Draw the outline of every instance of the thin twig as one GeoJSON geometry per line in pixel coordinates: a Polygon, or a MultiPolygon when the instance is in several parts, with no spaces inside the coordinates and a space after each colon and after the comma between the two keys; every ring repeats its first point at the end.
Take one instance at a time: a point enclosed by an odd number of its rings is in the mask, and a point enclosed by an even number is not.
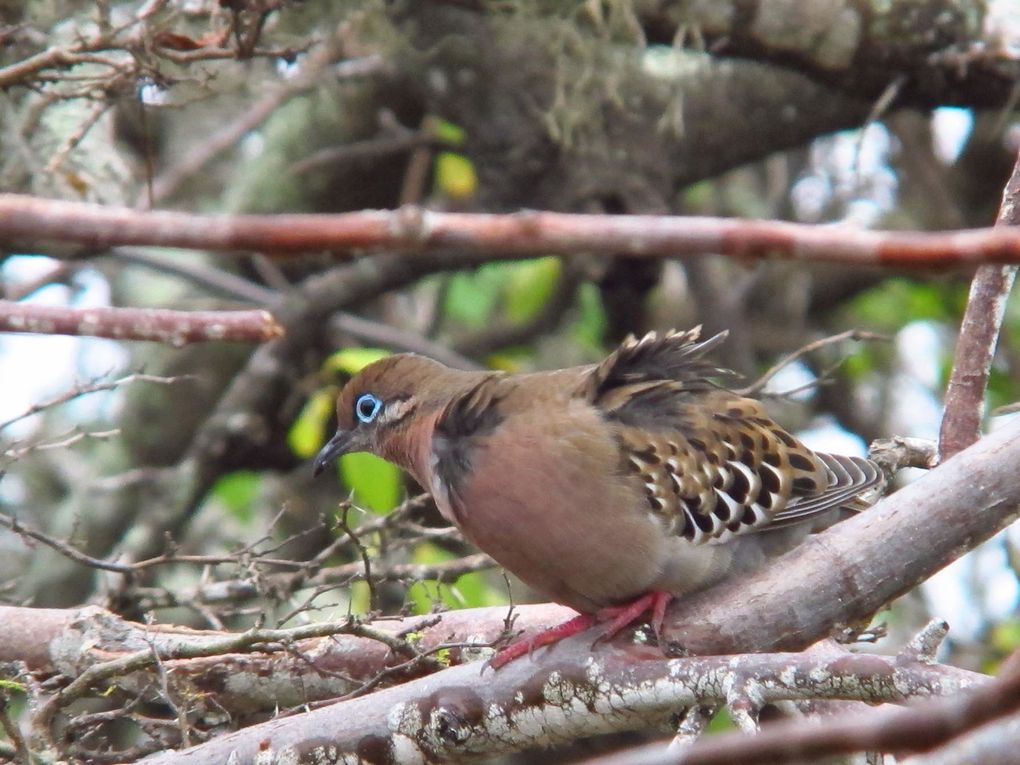
{"type": "Polygon", "coordinates": [[[378,607],[378,598],[375,583],[372,576],[372,568],[371,557],[368,550],[362,542],[359,536],[350,526],[347,519],[352,506],[349,500],[341,503],[335,523],[338,528],[344,531],[347,537],[354,544],[360,555],[364,571],[363,578],[369,590],[369,611],[375,611],[378,607]]]}
{"type": "Polygon", "coordinates": [[[756,396],[778,372],[807,354],[826,346],[850,340],[859,341],[878,341],[889,342],[891,338],[882,334],[857,329],[853,329],[808,343],[797,350],[785,356],[770,368],[752,384],[736,391],[742,396],[756,396]]]}
{"type": "Polygon", "coordinates": [[[112,390],[121,386],[137,382],[147,382],[166,385],[172,384],[185,380],[193,380],[198,378],[192,375],[167,377],[137,373],[132,373],[113,380],[100,382],[98,378],[75,386],[54,398],[47,401],[34,404],[21,414],[0,423],[0,431],[19,421],[88,394],[112,390]]]}
{"type": "MultiPolygon", "coordinates": [[[[118,248],[113,251],[114,258],[182,278],[222,296],[270,308],[283,299],[286,293],[263,286],[244,278],[220,269],[181,262],[172,258],[126,248],[118,248]]],[[[403,352],[412,352],[427,356],[455,368],[476,369],[481,367],[467,356],[418,334],[342,311],[337,311],[332,315],[330,327],[364,342],[403,352]]]]}

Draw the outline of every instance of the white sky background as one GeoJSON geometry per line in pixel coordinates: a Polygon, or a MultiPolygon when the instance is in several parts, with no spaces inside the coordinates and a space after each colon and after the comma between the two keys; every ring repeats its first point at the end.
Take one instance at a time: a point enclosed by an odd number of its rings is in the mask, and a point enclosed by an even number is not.
{"type": "MultiPolygon", "coordinates": [[[[816,219],[833,197],[863,197],[849,206],[845,222],[865,226],[874,225],[896,201],[896,179],[889,166],[889,152],[895,151],[894,140],[879,123],[864,131],[851,131],[818,140],[812,151],[814,171],[799,181],[794,188],[794,204],[804,220],[816,219]]],[[[61,394],[78,381],[125,373],[128,355],[120,343],[103,339],[0,334],[0,423],[20,414],[33,404],[61,394]]],[[[994,541],[957,562],[922,586],[933,615],[949,619],[955,638],[974,639],[985,615],[998,619],[1015,614],[1019,592],[1014,574],[1006,567],[1002,543],[994,541]],[[986,580],[987,603],[971,604],[968,583],[975,576],[986,580]]],[[[940,328],[929,322],[911,322],[895,336],[900,368],[895,373],[894,403],[889,431],[914,437],[935,438],[941,414],[938,361],[952,339],[942,336],[940,328]]],[[[99,272],[85,268],[73,277],[73,288],[53,284],[38,291],[26,302],[81,307],[109,305],[109,288],[99,272]]],[[[956,158],[971,128],[970,113],[957,109],[939,109],[935,115],[934,133],[939,157],[950,163],[956,158]]],[[[839,427],[831,419],[822,418],[800,434],[812,448],[846,454],[866,454],[866,443],[839,427]]],[[[119,396],[115,391],[88,395],[64,407],[69,423],[110,414],[119,396]]],[[[26,282],[54,267],[54,260],[28,256],[9,259],[0,272],[5,282],[26,282]]],[[[771,390],[787,390],[811,381],[809,370],[796,363],[783,370],[769,386],[771,390]]],[[[0,480],[0,503],[18,501],[21,491],[15,474],[0,480]]],[[[36,418],[19,423],[2,434],[5,440],[28,437],[39,422],[36,418]]]]}
{"type": "MultiPolygon", "coordinates": [[[[96,338],[0,333],[0,378],[4,382],[0,399],[0,423],[26,411],[32,404],[47,400],[67,390],[76,382],[107,376],[123,370],[129,356],[119,342],[96,338]]],[[[83,269],[73,277],[74,289],[61,285],[47,285],[24,302],[52,306],[96,307],[110,305],[110,291],[105,279],[95,270],[83,269]]],[[[4,282],[25,282],[41,276],[57,264],[48,257],[11,257],[0,270],[4,282]]],[[[97,415],[110,401],[109,395],[95,394],[77,400],[68,405],[67,414],[75,420],[97,415]]],[[[3,433],[6,438],[27,436],[39,423],[37,416],[15,424],[3,433]]]]}

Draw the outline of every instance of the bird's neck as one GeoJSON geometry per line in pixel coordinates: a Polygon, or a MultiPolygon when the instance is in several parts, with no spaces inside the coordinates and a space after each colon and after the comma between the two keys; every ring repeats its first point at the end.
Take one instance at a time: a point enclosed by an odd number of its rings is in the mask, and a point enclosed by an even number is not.
{"type": "Polygon", "coordinates": [[[379,445],[379,455],[410,473],[423,488],[429,489],[431,472],[431,449],[432,435],[436,422],[442,411],[442,407],[430,407],[427,411],[416,413],[407,424],[387,434],[379,445]]]}
{"type": "Polygon", "coordinates": [[[413,409],[405,420],[383,436],[377,446],[379,455],[406,470],[427,490],[435,490],[433,483],[434,461],[432,447],[437,422],[451,403],[494,374],[490,372],[473,372],[444,369],[442,374],[434,374],[419,382],[413,409]]]}

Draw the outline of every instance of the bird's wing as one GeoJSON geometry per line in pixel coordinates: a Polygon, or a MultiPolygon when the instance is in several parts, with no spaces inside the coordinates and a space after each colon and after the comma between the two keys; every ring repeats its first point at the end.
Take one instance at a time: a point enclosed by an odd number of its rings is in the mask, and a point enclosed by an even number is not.
{"type": "Polygon", "coordinates": [[[807,521],[828,510],[851,503],[857,495],[880,482],[882,473],[870,461],[817,455],[772,420],[758,402],[716,386],[706,378],[717,370],[699,357],[721,340],[720,335],[699,343],[695,331],[629,340],[592,372],[586,390],[593,404],[602,411],[620,445],[623,471],[643,483],[650,513],[664,525],[667,531],[697,544],[725,542],[734,535],[807,521]]]}
{"type": "Polygon", "coordinates": [[[586,381],[586,395],[594,404],[624,386],[645,382],[669,381],[683,383],[687,389],[704,389],[715,386],[708,382],[709,377],[733,374],[701,358],[724,341],[728,333],[724,331],[699,343],[700,325],[686,332],[670,331],[662,335],[652,332],[637,340],[632,334],[612,353],[592,370],[586,381]]]}

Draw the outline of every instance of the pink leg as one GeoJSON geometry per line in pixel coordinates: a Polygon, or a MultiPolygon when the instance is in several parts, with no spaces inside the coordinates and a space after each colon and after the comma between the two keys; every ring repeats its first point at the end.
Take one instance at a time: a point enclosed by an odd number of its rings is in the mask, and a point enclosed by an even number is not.
{"type": "Polygon", "coordinates": [[[609,640],[636,621],[648,610],[652,610],[651,625],[657,636],[660,633],[666,609],[673,597],[672,593],[660,591],[655,591],[644,594],[627,605],[608,607],[600,610],[595,616],[596,621],[600,623],[609,622],[598,641],[609,640]]]}
{"type": "Polygon", "coordinates": [[[609,640],[635,622],[648,610],[652,611],[651,625],[657,636],[661,630],[666,609],[673,597],[672,592],[652,591],[625,605],[608,607],[600,610],[595,614],[581,614],[559,625],[550,628],[529,639],[517,640],[498,652],[487,664],[496,670],[524,654],[530,654],[537,648],[555,643],[563,639],[588,629],[596,624],[608,623],[596,642],[609,640]]]}
{"type": "Polygon", "coordinates": [[[555,643],[565,638],[588,629],[596,623],[596,616],[589,614],[581,614],[558,625],[545,630],[531,638],[526,638],[515,641],[500,651],[488,661],[488,665],[497,670],[514,659],[526,654],[530,654],[537,648],[555,643]]]}

